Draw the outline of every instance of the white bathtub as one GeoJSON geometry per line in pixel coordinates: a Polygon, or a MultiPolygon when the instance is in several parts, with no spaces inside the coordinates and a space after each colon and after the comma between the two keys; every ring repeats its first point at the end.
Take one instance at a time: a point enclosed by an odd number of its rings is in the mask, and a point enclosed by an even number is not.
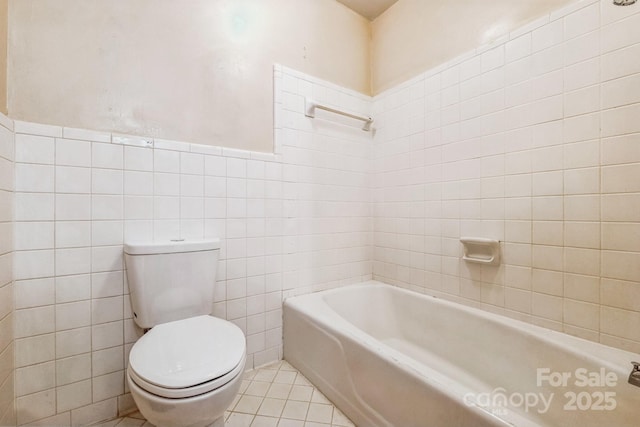
{"type": "Polygon", "coordinates": [[[517,426],[608,427],[640,426],[640,388],[627,384],[632,361],[640,356],[475,309],[376,282],[367,283],[286,299],[284,306],[284,358],[297,368],[338,406],[358,426],[434,427],[517,426]]]}

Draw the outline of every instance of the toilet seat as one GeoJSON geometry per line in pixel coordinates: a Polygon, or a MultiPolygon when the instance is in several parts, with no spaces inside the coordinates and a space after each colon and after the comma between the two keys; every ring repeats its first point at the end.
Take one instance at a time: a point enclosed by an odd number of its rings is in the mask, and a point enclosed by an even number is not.
{"type": "Polygon", "coordinates": [[[221,387],[236,378],[243,371],[246,354],[246,347],[244,335],[236,325],[225,320],[206,315],[157,325],[136,342],[130,352],[128,374],[138,386],[152,394],[169,398],[185,398],[203,394],[221,387]]]}

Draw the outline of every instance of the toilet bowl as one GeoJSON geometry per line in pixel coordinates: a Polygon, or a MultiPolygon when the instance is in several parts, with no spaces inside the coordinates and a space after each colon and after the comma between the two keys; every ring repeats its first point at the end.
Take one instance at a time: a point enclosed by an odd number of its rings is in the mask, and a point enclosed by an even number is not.
{"type": "Polygon", "coordinates": [[[240,387],[246,359],[245,337],[239,327],[230,322],[207,315],[195,317],[157,325],[135,343],[130,352],[127,379],[129,388],[138,408],[148,421],[158,427],[189,427],[224,426],[224,412],[230,406],[240,387]]]}

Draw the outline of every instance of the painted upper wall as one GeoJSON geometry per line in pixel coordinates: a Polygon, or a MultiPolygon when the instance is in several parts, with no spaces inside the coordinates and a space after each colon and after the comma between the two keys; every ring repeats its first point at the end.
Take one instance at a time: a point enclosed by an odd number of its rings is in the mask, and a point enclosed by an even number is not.
{"type": "Polygon", "coordinates": [[[427,0],[400,0],[372,23],[372,92],[376,94],[470,50],[492,41],[525,23],[577,0],[427,0]]]}
{"type": "Polygon", "coordinates": [[[168,0],[9,0],[9,29],[8,100],[10,116],[15,119],[73,127],[94,129],[268,152],[273,148],[273,63],[280,63],[364,93],[370,93],[370,22],[337,2],[324,0],[194,0],[187,2],[168,0]]]}
{"type": "Polygon", "coordinates": [[[8,0],[0,0],[0,113],[7,115],[7,45],[8,23],[8,0]]]}

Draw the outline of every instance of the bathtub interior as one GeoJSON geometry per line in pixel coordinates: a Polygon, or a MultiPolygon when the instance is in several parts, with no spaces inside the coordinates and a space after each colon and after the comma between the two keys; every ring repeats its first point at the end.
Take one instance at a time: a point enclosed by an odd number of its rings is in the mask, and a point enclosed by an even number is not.
{"type": "Polygon", "coordinates": [[[532,332],[530,326],[516,321],[485,313],[427,296],[419,296],[375,281],[368,284],[326,293],[322,298],[326,304],[342,318],[376,340],[456,380],[459,384],[474,390],[485,390],[500,386],[514,390],[529,389],[536,384],[538,369],[553,361],[554,369],[565,371],[575,369],[576,365],[593,371],[603,366],[622,375],[623,371],[609,361],[595,358],[591,354],[572,351],[570,347],[562,347],[540,335],[532,332]]]}

